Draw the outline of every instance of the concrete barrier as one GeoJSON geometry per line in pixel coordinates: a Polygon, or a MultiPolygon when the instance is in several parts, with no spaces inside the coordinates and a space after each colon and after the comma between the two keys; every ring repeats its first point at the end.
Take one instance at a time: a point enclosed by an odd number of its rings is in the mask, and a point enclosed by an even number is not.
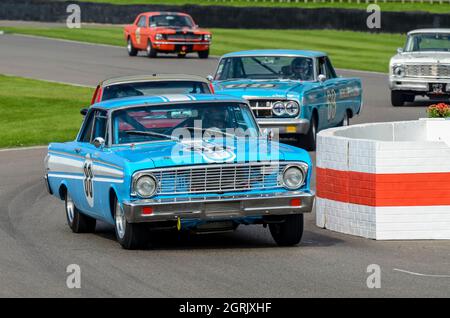
{"type": "Polygon", "coordinates": [[[317,145],[317,183],[316,222],[317,226],[340,232],[378,240],[411,239],[450,239],[450,120],[430,119],[413,121],[364,124],[325,130],[318,134],[317,145]]]}

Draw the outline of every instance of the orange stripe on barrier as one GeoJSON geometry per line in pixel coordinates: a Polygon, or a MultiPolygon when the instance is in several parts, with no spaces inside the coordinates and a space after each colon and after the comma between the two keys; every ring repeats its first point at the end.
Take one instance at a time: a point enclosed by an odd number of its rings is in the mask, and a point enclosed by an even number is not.
{"type": "Polygon", "coordinates": [[[336,170],[318,167],[316,170],[317,186],[317,196],[321,198],[337,201],[370,206],[427,206],[450,205],[450,173],[413,173],[391,174],[378,174],[336,170]]]}

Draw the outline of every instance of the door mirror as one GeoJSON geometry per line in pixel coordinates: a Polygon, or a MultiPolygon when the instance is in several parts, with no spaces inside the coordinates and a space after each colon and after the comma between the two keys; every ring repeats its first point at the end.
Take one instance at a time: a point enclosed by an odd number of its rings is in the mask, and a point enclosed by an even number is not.
{"type": "Polygon", "coordinates": [[[94,139],[93,144],[96,148],[103,148],[105,144],[105,142],[104,138],[100,137],[98,137],[94,139]]]}
{"type": "Polygon", "coordinates": [[[209,75],[205,78],[209,81],[212,82],[214,79],[212,75],[209,75]]]}
{"type": "Polygon", "coordinates": [[[403,53],[404,49],[403,51],[403,48],[397,48],[397,53],[399,54],[403,53]]]}
{"type": "Polygon", "coordinates": [[[88,111],[88,108],[84,108],[80,110],[80,114],[83,116],[87,116],[86,115],[88,111]]]}
{"type": "Polygon", "coordinates": [[[323,74],[319,74],[318,77],[318,81],[322,83],[326,81],[327,77],[323,74]]]}

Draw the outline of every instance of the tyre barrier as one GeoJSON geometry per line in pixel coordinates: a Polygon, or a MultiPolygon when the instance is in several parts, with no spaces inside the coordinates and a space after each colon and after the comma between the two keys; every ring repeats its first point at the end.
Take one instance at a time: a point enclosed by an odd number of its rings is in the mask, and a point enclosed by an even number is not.
{"type": "Polygon", "coordinates": [[[438,239],[450,239],[450,120],[440,119],[424,119],[415,121],[364,124],[330,129],[319,132],[317,142],[317,177],[316,222],[317,226],[339,232],[379,240],[438,239]]]}

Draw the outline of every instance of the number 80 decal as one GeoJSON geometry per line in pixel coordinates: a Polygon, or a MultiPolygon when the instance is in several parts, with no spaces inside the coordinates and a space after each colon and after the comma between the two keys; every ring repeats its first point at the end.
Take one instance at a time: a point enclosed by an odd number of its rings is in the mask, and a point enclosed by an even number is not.
{"type": "Polygon", "coordinates": [[[89,156],[87,156],[83,167],[84,177],[83,182],[85,194],[88,203],[92,208],[94,201],[94,193],[93,180],[94,176],[93,169],[93,163],[89,156]]]}
{"type": "Polygon", "coordinates": [[[336,99],[337,95],[335,90],[334,89],[330,89],[326,91],[327,98],[328,112],[328,119],[329,121],[334,119],[336,115],[337,107],[336,99]]]}

